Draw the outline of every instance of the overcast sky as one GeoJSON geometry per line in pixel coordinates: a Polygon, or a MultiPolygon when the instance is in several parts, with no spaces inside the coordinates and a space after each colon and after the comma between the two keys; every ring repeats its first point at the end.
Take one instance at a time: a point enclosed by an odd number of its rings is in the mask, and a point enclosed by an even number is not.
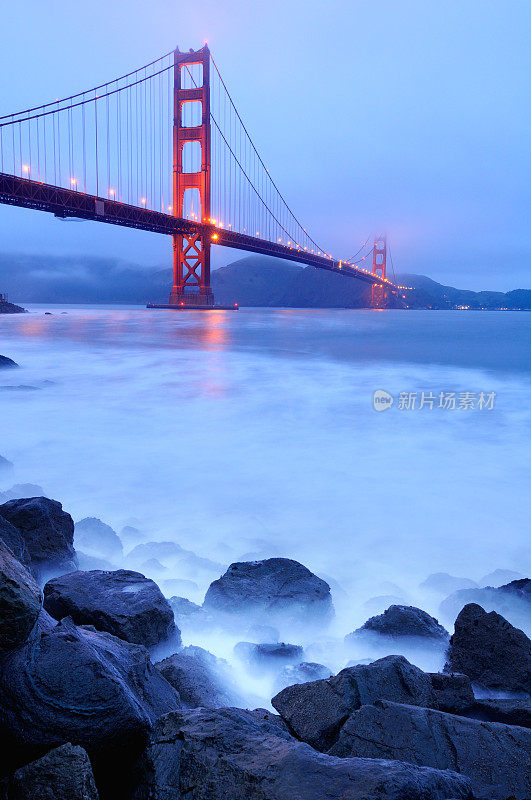
{"type": "MultiPolygon", "coordinates": [[[[531,248],[530,210],[529,91],[531,8],[530,0],[203,0],[1,0],[0,11],[2,25],[0,115],[92,87],[152,60],[178,45],[183,50],[209,44],[241,114],[275,180],[310,233],[338,256],[349,257],[371,233],[387,230],[396,271],[424,273],[437,280],[464,288],[508,289],[531,286],[529,271],[531,248]]],[[[165,237],[86,222],[62,222],[49,215],[0,205],[0,251],[13,253],[92,254],[121,258],[146,265],[170,263],[170,242],[165,237]]],[[[238,253],[217,249],[216,265],[234,260],[238,253]]]]}

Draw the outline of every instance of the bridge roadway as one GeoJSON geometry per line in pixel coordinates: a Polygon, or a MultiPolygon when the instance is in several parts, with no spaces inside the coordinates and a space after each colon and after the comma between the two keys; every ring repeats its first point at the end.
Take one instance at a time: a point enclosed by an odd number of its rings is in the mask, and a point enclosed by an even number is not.
{"type": "Polygon", "coordinates": [[[339,273],[348,277],[356,278],[366,283],[383,285],[392,293],[397,292],[397,287],[389,281],[339,261],[281,244],[261,239],[209,224],[203,224],[155,211],[84,193],[75,189],[68,189],[0,172],[0,203],[49,212],[60,218],[79,218],[123,226],[167,235],[192,233],[199,231],[210,238],[212,244],[276,257],[339,273]]]}

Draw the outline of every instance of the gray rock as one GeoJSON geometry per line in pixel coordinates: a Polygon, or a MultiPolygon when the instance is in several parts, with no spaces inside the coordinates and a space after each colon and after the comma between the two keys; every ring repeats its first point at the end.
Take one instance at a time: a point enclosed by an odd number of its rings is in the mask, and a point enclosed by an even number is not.
{"type": "Polygon", "coordinates": [[[429,575],[420,585],[419,588],[427,591],[445,596],[460,590],[476,588],[477,586],[476,582],[468,578],[456,577],[444,572],[440,572],[429,575]]]}
{"type": "Polygon", "coordinates": [[[445,641],[449,639],[449,634],[435,619],[421,609],[412,606],[392,605],[382,614],[371,618],[360,628],[345,637],[345,641],[350,641],[367,632],[375,633],[389,637],[421,637],[425,639],[432,639],[438,641],[445,641]]]}
{"type": "Polygon", "coordinates": [[[0,648],[5,650],[15,648],[23,644],[27,639],[37,620],[41,605],[41,591],[29,572],[14,556],[10,550],[0,538],[0,648]]]}
{"type": "Polygon", "coordinates": [[[282,643],[264,643],[258,644],[246,642],[238,642],[234,648],[234,652],[237,657],[246,662],[254,670],[260,672],[275,671],[287,664],[299,663],[302,659],[304,654],[303,648],[297,645],[282,643]]]}
{"type": "Polygon", "coordinates": [[[342,727],[338,741],[329,751],[332,756],[397,759],[413,764],[457,772],[469,778],[475,793],[500,800],[504,800],[510,795],[523,798],[531,796],[531,732],[527,729],[493,723],[480,722],[430,709],[398,704],[382,700],[372,705],[364,706],[352,714],[342,727]]]}
{"type": "Polygon", "coordinates": [[[428,673],[432,684],[436,699],[436,708],[442,711],[455,714],[459,714],[464,712],[473,706],[475,699],[471,683],[469,677],[463,674],[453,673],[428,673]]]}
{"type": "Polygon", "coordinates": [[[150,727],[160,715],[181,706],[178,695],[151,663],[144,647],[127,643],[108,634],[77,627],[68,618],[57,625],[43,610],[36,625],[25,645],[0,656],[0,729],[2,737],[2,756],[15,768],[42,755],[46,750],[70,742],[84,747],[91,757],[99,787],[100,779],[115,789],[108,792],[109,797],[120,797],[127,780],[130,762],[141,750],[150,727]]]}
{"type": "Polygon", "coordinates": [[[531,580],[523,578],[498,587],[488,587],[464,590],[456,592],[448,597],[440,604],[439,611],[444,618],[454,620],[464,606],[470,603],[478,604],[487,611],[495,611],[503,616],[513,625],[529,630],[531,617],[531,580]]]}
{"type": "Polygon", "coordinates": [[[275,683],[275,691],[278,693],[287,686],[325,679],[332,677],[332,671],[323,665],[315,662],[300,662],[302,663],[287,665],[282,669],[276,678],[275,683]]]}
{"type": "Polygon", "coordinates": [[[91,765],[88,755],[83,748],[68,743],[50,751],[41,758],[26,765],[17,770],[9,781],[8,800],[99,800],[91,765]]]}
{"type": "Polygon", "coordinates": [[[16,362],[9,358],[3,355],[0,355],[0,369],[9,368],[15,368],[19,366],[16,362]]]}
{"type": "MultiPolygon", "coordinates": [[[[169,638],[180,634],[174,623],[173,610],[153,581],[139,573],[127,570],[105,571],[95,570],[90,572],[76,571],[51,580],[44,586],[44,608],[57,620],[70,616],[77,625],[93,625],[97,630],[106,631],[126,641],[152,647],[169,638]]],[[[180,637],[176,643],[180,645],[180,637]]]]}
{"type": "Polygon", "coordinates": [[[196,646],[188,646],[178,652],[155,665],[164,677],[177,691],[183,704],[189,708],[199,707],[212,708],[234,705],[242,699],[236,687],[228,663],[224,660],[216,657],[208,651],[196,646]]]}
{"type": "Polygon", "coordinates": [[[50,566],[68,569],[76,568],[77,562],[73,545],[74,524],[70,515],[63,511],[61,503],[44,497],[33,497],[9,501],[0,506],[0,515],[17,528],[23,539],[30,557],[32,570],[38,576],[46,573],[50,566]]]}
{"type": "Polygon", "coordinates": [[[455,632],[451,638],[448,653],[448,662],[444,670],[464,673],[474,682],[495,689],[531,693],[531,642],[524,632],[514,627],[496,612],[487,613],[484,609],[475,604],[468,604],[461,611],[455,622],[455,632]]]}
{"type": "Polygon", "coordinates": [[[382,699],[422,706],[435,706],[436,700],[430,677],[401,656],[389,656],[369,664],[346,668],[330,679],[288,686],[271,700],[273,706],[287,723],[296,736],[318,750],[327,751],[338,738],[341,727],[352,712],[362,705],[382,699]]]}
{"type": "Polygon", "coordinates": [[[278,616],[305,624],[309,622],[320,624],[330,619],[333,614],[333,608],[329,586],[299,562],[283,558],[273,558],[260,561],[233,563],[222,577],[212,583],[205,596],[204,607],[210,610],[235,615],[244,615],[256,622],[269,624],[271,620],[278,616]]]}
{"type": "Polygon", "coordinates": [[[524,698],[514,699],[480,699],[476,700],[471,707],[462,713],[466,716],[475,719],[491,722],[497,722],[510,725],[516,725],[522,727],[531,728],[531,703],[530,699],[524,698]]]}
{"type": "Polygon", "coordinates": [[[121,540],[112,528],[97,518],[91,517],[87,517],[75,523],[74,534],[74,543],[76,550],[79,548],[90,555],[94,555],[115,561],[122,558],[123,554],[123,550],[121,540]]]}
{"type": "Polygon", "coordinates": [[[450,797],[472,800],[468,779],[451,772],[434,770],[397,762],[368,759],[340,759],[316,752],[306,744],[294,740],[278,725],[251,713],[237,709],[197,710],[167,714],[158,722],[142,761],[138,765],[139,786],[133,800],[167,800],[184,797],[197,800],[273,800],[407,800],[443,800],[450,797]]]}

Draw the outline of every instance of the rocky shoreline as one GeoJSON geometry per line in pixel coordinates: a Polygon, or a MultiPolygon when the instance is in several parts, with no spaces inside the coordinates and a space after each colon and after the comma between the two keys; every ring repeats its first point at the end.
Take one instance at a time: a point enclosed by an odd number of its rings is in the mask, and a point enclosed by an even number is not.
{"type": "Polygon", "coordinates": [[[27,310],[2,298],[0,294],[0,314],[26,313],[27,313],[27,310]]]}
{"type": "MultiPolygon", "coordinates": [[[[351,663],[336,674],[325,665],[308,659],[305,645],[281,641],[277,630],[288,624],[310,637],[326,631],[335,613],[330,585],[295,560],[279,558],[234,563],[211,583],[201,606],[182,596],[165,597],[158,585],[138,569],[112,567],[123,558],[123,542],[113,529],[93,517],[76,524],[59,503],[45,497],[1,498],[0,516],[0,800],[43,798],[57,800],[368,800],[524,800],[531,797],[531,643],[527,635],[489,605],[513,603],[522,615],[530,613],[531,581],[519,578],[499,587],[455,586],[449,576],[443,579],[457,611],[452,635],[422,608],[393,604],[345,637],[345,647],[377,641],[384,656],[351,663]],[[267,674],[277,689],[269,708],[254,708],[233,665],[194,643],[194,635],[212,629],[226,634],[241,630],[244,637],[234,649],[234,659],[253,680],[267,674]],[[426,673],[399,652],[406,641],[442,648],[447,660],[443,672],[426,673]],[[454,595],[474,591],[473,599],[454,595]]],[[[127,566],[139,565],[165,553],[191,562],[193,555],[173,543],[140,542],[128,554],[127,566]]]]}

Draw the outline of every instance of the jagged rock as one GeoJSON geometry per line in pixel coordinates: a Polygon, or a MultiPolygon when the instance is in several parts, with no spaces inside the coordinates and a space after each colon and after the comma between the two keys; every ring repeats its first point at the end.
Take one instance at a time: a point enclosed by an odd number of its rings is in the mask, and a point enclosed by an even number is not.
{"type": "Polygon", "coordinates": [[[439,572],[430,575],[419,586],[420,589],[425,590],[445,596],[458,591],[477,587],[477,583],[469,578],[456,577],[444,572],[439,572]]]}
{"type": "Polygon", "coordinates": [[[327,751],[337,739],[341,727],[350,714],[362,705],[382,699],[422,706],[436,706],[436,699],[430,677],[401,656],[389,656],[369,664],[346,668],[330,679],[288,686],[272,699],[272,704],[299,739],[306,742],[316,749],[327,751]]]}
{"type": "Polygon", "coordinates": [[[303,659],[304,652],[302,647],[294,644],[278,643],[266,643],[258,644],[246,642],[238,642],[234,648],[234,652],[237,657],[248,664],[254,670],[264,672],[278,669],[286,664],[294,663],[298,663],[303,659]]]}
{"type": "Polygon", "coordinates": [[[68,743],[50,751],[41,758],[18,769],[10,779],[7,800],[98,800],[98,794],[94,780],[91,763],[86,752],[83,748],[68,743]]]}
{"type": "Polygon", "coordinates": [[[491,722],[497,722],[510,725],[516,725],[522,727],[531,728],[531,701],[525,698],[517,699],[480,699],[476,700],[471,707],[462,713],[466,716],[475,719],[491,722]]]}
{"type": "Polygon", "coordinates": [[[495,611],[503,616],[512,624],[529,632],[531,616],[531,579],[523,578],[498,587],[488,587],[464,590],[456,592],[448,597],[440,604],[439,611],[444,618],[454,620],[466,604],[473,603],[479,605],[487,611],[495,611]]]}
{"type": "Polygon", "coordinates": [[[122,558],[123,554],[123,550],[121,541],[116,533],[111,527],[95,517],[87,517],[75,523],[74,534],[74,543],[76,550],[80,549],[90,555],[101,557],[115,561],[122,558]]]}
{"type": "Polygon", "coordinates": [[[228,663],[200,647],[194,646],[188,646],[178,652],[155,665],[167,681],[177,690],[183,704],[191,709],[200,706],[207,708],[215,708],[237,704],[241,698],[233,680],[228,663]]]}
{"type": "Polygon", "coordinates": [[[531,732],[527,729],[493,723],[480,722],[430,709],[416,707],[380,700],[371,705],[365,705],[351,715],[342,728],[337,742],[328,753],[341,757],[351,757],[396,759],[418,765],[459,772],[471,780],[473,790],[481,796],[502,800],[511,795],[522,798],[531,797],[531,732]]]}
{"type": "Polygon", "coordinates": [[[397,762],[368,759],[340,759],[316,752],[306,744],[296,741],[276,723],[239,709],[224,709],[216,710],[196,709],[191,711],[167,714],[158,722],[142,761],[138,765],[139,786],[132,800],[167,800],[171,798],[186,797],[209,800],[325,800],[325,798],[347,800],[443,800],[450,797],[471,799],[470,784],[467,779],[452,772],[434,770],[397,762]]]}
{"type": "Polygon", "coordinates": [[[23,538],[31,560],[31,569],[38,575],[45,573],[48,568],[57,567],[75,569],[77,564],[73,543],[74,524],[70,515],[63,511],[61,503],[44,497],[33,497],[23,499],[11,500],[0,506],[0,515],[17,528],[23,538]]]}
{"type": "Polygon", "coordinates": [[[451,638],[448,653],[448,662],[444,670],[465,673],[472,681],[491,688],[520,692],[531,693],[531,642],[524,632],[514,627],[495,611],[488,613],[477,604],[468,604],[461,611],[455,622],[455,632],[451,638]]]}
{"type": "Polygon", "coordinates": [[[16,362],[6,356],[0,355],[0,369],[5,368],[15,368],[19,366],[16,362]]]}
{"type": "Polygon", "coordinates": [[[521,574],[512,570],[498,568],[492,572],[486,575],[478,581],[480,587],[492,587],[496,588],[508,584],[513,581],[524,578],[521,574]]]}
{"type": "Polygon", "coordinates": [[[232,563],[225,574],[211,584],[205,596],[204,607],[210,610],[235,615],[244,615],[254,621],[267,624],[277,617],[286,618],[305,624],[309,622],[318,624],[329,620],[333,614],[333,608],[329,586],[304,566],[294,560],[282,558],[272,558],[260,561],[232,563]]]}
{"type": "Polygon", "coordinates": [[[90,572],[76,571],[51,580],[44,586],[44,607],[50,615],[59,620],[69,615],[77,625],[93,625],[97,630],[106,631],[128,642],[142,644],[148,647],[154,646],[171,636],[178,635],[171,607],[154,582],[139,573],[127,570],[107,571],[95,570],[90,572]]]}
{"type": "Polygon", "coordinates": [[[345,637],[345,641],[351,641],[368,632],[390,637],[419,637],[441,641],[446,641],[450,638],[448,632],[439,624],[437,620],[421,609],[412,606],[392,605],[382,614],[371,618],[360,628],[345,637]]]}
{"type": "Polygon", "coordinates": [[[19,530],[2,516],[0,516],[0,537],[8,547],[19,562],[25,566],[29,566],[30,562],[30,557],[24,540],[19,530]]]}
{"type": "Polygon", "coordinates": [[[275,690],[277,693],[288,686],[324,679],[332,677],[332,672],[325,666],[321,664],[313,662],[300,662],[302,663],[287,665],[282,669],[276,678],[275,683],[275,690]]]}
{"type": "Polygon", "coordinates": [[[469,677],[463,674],[453,673],[428,673],[432,684],[436,699],[436,708],[442,711],[455,714],[460,714],[473,706],[475,699],[473,691],[469,677]]]}
{"type": "Polygon", "coordinates": [[[98,632],[93,629],[76,627],[69,618],[58,624],[43,610],[26,645],[0,656],[0,731],[2,756],[12,769],[41,756],[46,750],[68,742],[84,747],[91,757],[98,784],[100,779],[114,785],[115,791],[109,792],[108,797],[119,797],[127,780],[130,761],[143,747],[146,735],[155,719],[166,712],[181,707],[178,695],[151,663],[144,647],[127,643],[108,634],[98,632]]]}
{"type": "Polygon", "coordinates": [[[0,538],[0,648],[5,650],[15,648],[23,644],[26,640],[34,626],[40,611],[41,603],[41,591],[31,575],[14,556],[10,550],[0,538]]]}

